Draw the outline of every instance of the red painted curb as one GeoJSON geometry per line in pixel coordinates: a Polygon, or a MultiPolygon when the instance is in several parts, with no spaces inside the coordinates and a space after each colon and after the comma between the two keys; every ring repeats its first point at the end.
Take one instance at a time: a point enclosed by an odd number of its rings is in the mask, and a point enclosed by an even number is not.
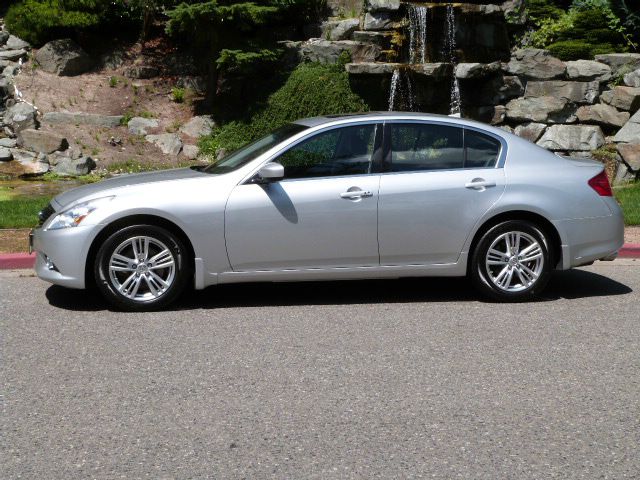
{"type": "MultiPolygon", "coordinates": [[[[0,254],[0,270],[5,269],[33,269],[35,262],[35,254],[19,253],[15,253],[11,254],[0,254]]],[[[617,258],[640,258],[640,244],[624,244],[620,250],[617,258]]]]}
{"type": "Polygon", "coordinates": [[[15,253],[11,254],[0,254],[0,269],[30,269],[34,267],[35,261],[35,254],[19,253],[15,253]]]}

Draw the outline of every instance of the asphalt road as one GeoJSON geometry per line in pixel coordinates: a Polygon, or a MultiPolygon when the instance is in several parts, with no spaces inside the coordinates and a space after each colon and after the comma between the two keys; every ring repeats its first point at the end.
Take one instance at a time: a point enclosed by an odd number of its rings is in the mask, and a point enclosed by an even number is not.
{"type": "Polygon", "coordinates": [[[3,479],[144,478],[283,478],[434,478],[453,479],[640,478],[640,261],[626,260],[555,274],[544,302],[509,305],[482,302],[464,281],[451,279],[227,286],[190,294],[175,310],[151,314],[126,314],[109,311],[95,295],[62,289],[16,272],[0,272],[0,308],[2,407],[0,444],[3,479]]]}

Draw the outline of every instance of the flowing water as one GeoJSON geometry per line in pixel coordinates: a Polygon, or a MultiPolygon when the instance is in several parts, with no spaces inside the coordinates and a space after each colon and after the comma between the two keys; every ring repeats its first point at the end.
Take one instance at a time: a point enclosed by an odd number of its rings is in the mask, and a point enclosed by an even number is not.
{"type": "Polygon", "coordinates": [[[457,77],[455,75],[455,68],[457,64],[455,34],[455,19],[454,8],[452,4],[448,4],[446,8],[446,33],[443,51],[443,53],[445,60],[452,64],[454,72],[452,78],[450,94],[450,114],[460,116],[461,110],[461,102],[459,84],[457,77]]]}
{"type": "Polygon", "coordinates": [[[426,59],[427,35],[427,7],[421,5],[409,4],[408,8],[409,22],[409,51],[410,63],[425,63],[426,59]]]}
{"type": "Polygon", "coordinates": [[[395,69],[392,76],[391,83],[388,107],[388,111],[414,111],[414,100],[413,87],[410,75],[406,72],[400,69],[395,69]]]}

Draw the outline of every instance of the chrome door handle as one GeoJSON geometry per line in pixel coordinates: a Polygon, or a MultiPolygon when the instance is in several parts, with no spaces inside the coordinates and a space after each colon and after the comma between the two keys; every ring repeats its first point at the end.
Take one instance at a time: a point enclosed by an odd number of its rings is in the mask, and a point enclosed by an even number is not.
{"type": "Polygon", "coordinates": [[[371,191],[355,190],[354,191],[350,191],[344,192],[340,194],[340,197],[344,199],[350,199],[359,198],[370,197],[374,195],[371,191]]]}
{"type": "Polygon", "coordinates": [[[475,179],[470,182],[465,183],[465,188],[474,189],[484,189],[487,187],[495,187],[497,182],[493,181],[487,181],[480,179],[475,179]]]}

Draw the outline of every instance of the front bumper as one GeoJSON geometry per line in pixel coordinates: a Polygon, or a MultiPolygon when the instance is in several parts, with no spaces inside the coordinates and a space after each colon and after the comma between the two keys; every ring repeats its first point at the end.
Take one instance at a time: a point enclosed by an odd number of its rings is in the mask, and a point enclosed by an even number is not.
{"type": "Polygon", "coordinates": [[[56,230],[44,230],[40,228],[34,229],[30,237],[30,249],[36,252],[35,271],[39,278],[51,283],[71,288],[85,289],[85,268],[87,255],[92,241],[95,236],[95,226],[84,227],[79,226],[71,228],[56,230]]]}

